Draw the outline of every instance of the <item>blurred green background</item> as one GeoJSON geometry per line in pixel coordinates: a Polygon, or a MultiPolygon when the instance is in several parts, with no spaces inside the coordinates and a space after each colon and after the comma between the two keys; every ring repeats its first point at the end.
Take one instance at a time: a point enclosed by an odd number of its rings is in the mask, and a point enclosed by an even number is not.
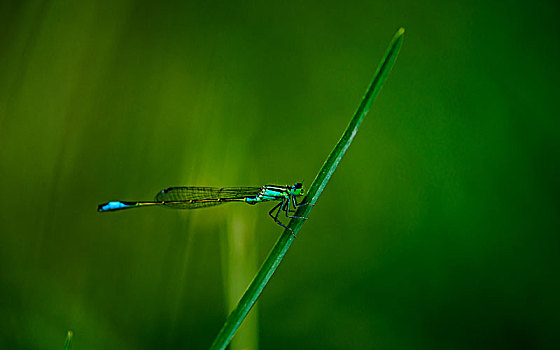
{"type": "Polygon", "coordinates": [[[231,205],[196,211],[145,209],[99,215],[96,204],[113,199],[150,200],[158,190],[172,185],[242,186],[304,182],[308,187],[355,110],[394,32],[401,25],[407,29],[402,50],[394,69],[355,140],[273,279],[264,291],[245,336],[234,348],[291,349],[547,349],[560,342],[559,133],[558,108],[560,47],[557,2],[410,1],[186,2],[120,1],[4,1],[0,5],[0,349],[62,349],[67,328],[74,330],[74,350],[101,349],[208,348],[228,313],[282,230],[266,216],[270,206],[231,205]]]}

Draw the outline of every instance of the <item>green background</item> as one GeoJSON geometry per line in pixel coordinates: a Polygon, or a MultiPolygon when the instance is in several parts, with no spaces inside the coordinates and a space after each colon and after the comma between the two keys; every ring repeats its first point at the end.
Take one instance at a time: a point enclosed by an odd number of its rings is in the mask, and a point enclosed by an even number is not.
{"type": "Polygon", "coordinates": [[[157,191],[171,185],[255,186],[303,181],[308,187],[355,110],[393,34],[400,25],[407,29],[401,53],[394,69],[355,140],[259,302],[258,311],[234,347],[273,349],[547,349],[560,342],[559,263],[560,126],[558,115],[560,45],[557,2],[412,1],[184,2],[113,1],[0,1],[0,345],[1,349],[61,349],[67,328],[74,331],[73,349],[206,348],[213,341],[227,313],[282,230],[267,217],[268,205],[251,206],[236,204],[196,211],[175,211],[155,208],[104,214],[96,213],[96,204],[113,199],[150,200],[157,191]]]}

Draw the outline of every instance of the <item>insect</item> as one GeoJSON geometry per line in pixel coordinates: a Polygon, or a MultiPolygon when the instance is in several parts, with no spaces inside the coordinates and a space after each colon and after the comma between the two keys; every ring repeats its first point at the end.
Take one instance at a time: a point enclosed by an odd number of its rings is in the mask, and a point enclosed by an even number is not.
{"type": "Polygon", "coordinates": [[[98,211],[103,212],[114,211],[133,208],[149,206],[160,206],[177,209],[195,209],[214,206],[231,202],[243,202],[254,205],[258,203],[274,201],[280,202],[270,210],[269,214],[277,224],[285,228],[289,228],[278,219],[280,212],[284,212],[288,218],[298,218],[307,219],[303,217],[292,216],[291,213],[302,204],[297,202],[296,197],[304,196],[304,191],[302,183],[296,183],[291,186],[265,185],[261,187],[231,187],[227,188],[201,187],[172,187],[164,189],[157,193],[153,201],[139,201],[135,202],[123,201],[112,201],[98,205],[98,211]]]}

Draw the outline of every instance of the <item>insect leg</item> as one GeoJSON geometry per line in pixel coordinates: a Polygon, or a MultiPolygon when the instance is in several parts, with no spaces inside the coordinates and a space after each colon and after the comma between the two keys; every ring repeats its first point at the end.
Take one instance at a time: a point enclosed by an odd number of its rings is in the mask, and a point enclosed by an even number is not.
{"type": "Polygon", "coordinates": [[[275,222],[276,223],[282,227],[291,231],[294,238],[296,238],[296,236],[291,228],[288,227],[281,222],[278,218],[280,211],[282,211],[286,201],[284,198],[281,202],[274,207],[269,213],[269,214],[273,219],[275,222]],[[277,209],[276,215],[273,215],[274,210],[275,210],[277,209]]]}
{"type": "MultiPolygon", "coordinates": [[[[289,214],[288,210],[286,210],[286,216],[289,218],[297,218],[306,220],[307,218],[308,217],[303,217],[292,215],[294,216],[290,215],[289,214]]],[[[295,202],[295,197],[293,196],[289,196],[291,197],[287,200],[288,202],[288,208],[290,202],[295,202]]],[[[294,208],[297,209],[297,207],[294,203],[294,208]]],[[[294,211],[295,213],[295,210],[294,211]]]]}
{"type": "Polygon", "coordinates": [[[296,208],[297,207],[306,205],[310,205],[314,206],[316,204],[306,203],[297,203],[297,198],[296,200],[295,196],[293,196],[296,208]]]}
{"type": "Polygon", "coordinates": [[[281,202],[280,202],[269,211],[269,216],[271,216],[276,223],[277,219],[278,214],[277,213],[276,218],[273,214],[273,212],[283,203],[281,202]]]}
{"type": "Polygon", "coordinates": [[[276,222],[280,222],[280,220],[278,218],[279,215],[282,210],[283,212],[284,202],[283,200],[281,203],[281,205],[278,210],[276,214],[275,222],[276,220],[276,222]]]}
{"type": "Polygon", "coordinates": [[[288,198],[283,200],[283,205],[282,209],[285,213],[287,218],[288,216],[289,218],[290,208],[290,198],[288,198]]]}
{"type": "Polygon", "coordinates": [[[291,195],[289,195],[287,201],[287,209],[286,213],[288,214],[289,213],[294,212],[297,210],[297,206],[293,203],[295,203],[295,196],[291,195]],[[290,204],[294,205],[293,206],[293,209],[290,209],[290,204]]]}

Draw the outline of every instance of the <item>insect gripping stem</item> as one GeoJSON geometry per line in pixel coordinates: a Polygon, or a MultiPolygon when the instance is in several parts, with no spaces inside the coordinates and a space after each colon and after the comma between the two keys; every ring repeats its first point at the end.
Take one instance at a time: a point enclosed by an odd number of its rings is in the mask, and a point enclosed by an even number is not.
{"type": "Polygon", "coordinates": [[[402,44],[404,29],[400,28],[394,36],[356,112],[350,121],[341,138],[332,151],[318,173],[303,201],[303,205],[299,205],[295,214],[265,260],[236,307],[231,313],[209,349],[225,349],[251,308],[274,273],[304,222],[335,170],[352,141],[360,125],[387,78],[389,73],[395,62],[402,44]]]}

